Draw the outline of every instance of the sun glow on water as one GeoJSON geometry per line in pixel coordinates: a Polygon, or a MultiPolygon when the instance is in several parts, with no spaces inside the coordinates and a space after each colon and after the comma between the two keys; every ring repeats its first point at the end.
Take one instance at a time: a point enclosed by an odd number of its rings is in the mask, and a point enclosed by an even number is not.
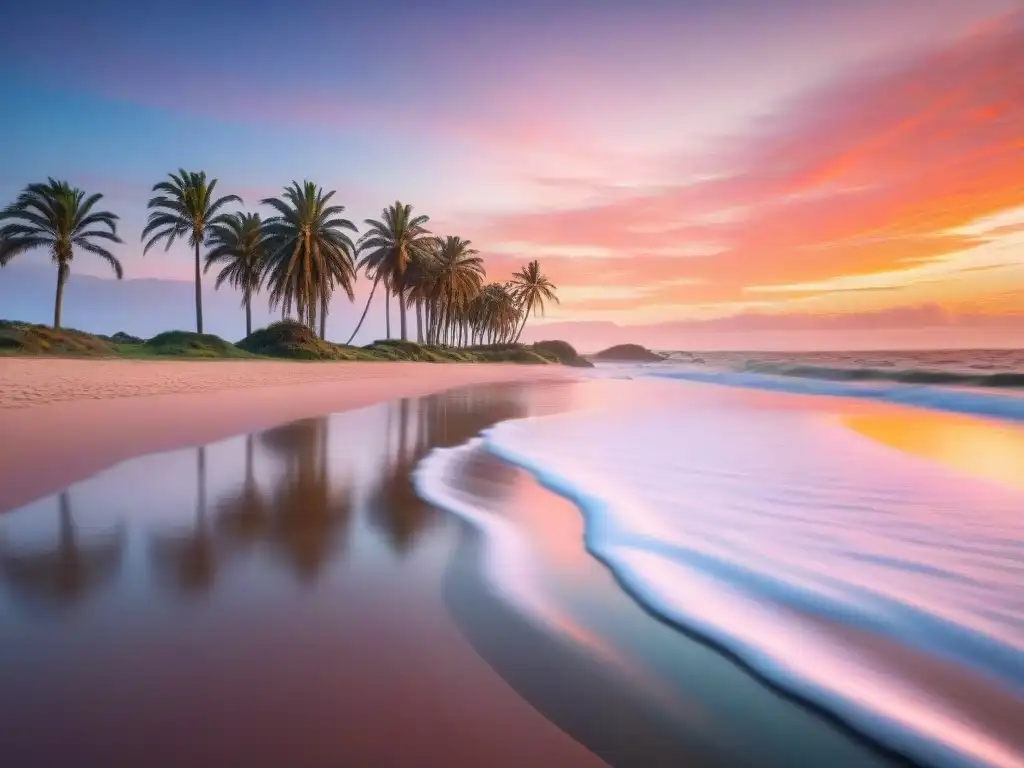
{"type": "Polygon", "coordinates": [[[843,416],[842,422],[849,428],[884,445],[943,465],[953,470],[1024,489],[1024,427],[987,420],[934,412],[893,411],[843,416]]]}

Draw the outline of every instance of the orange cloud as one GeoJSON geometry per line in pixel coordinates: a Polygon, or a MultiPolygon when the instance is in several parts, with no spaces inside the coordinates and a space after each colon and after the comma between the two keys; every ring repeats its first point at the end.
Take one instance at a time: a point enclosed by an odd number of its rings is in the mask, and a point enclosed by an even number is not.
{"type": "MultiPolygon", "coordinates": [[[[487,262],[499,278],[530,256],[530,249],[608,249],[613,257],[543,256],[541,262],[556,284],[570,286],[619,284],[644,287],[632,305],[672,302],[739,302],[750,298],[748,289],[886,272],[945,257],[991,241],[951,231],[1024,202],[1024,13],[986,26],[946,48],[861,73],[802,98],[755,127],[748,136],[722,145],[712,158],[722,172],[697,181],[688,180],[685,158],[677,158],[680,182],[674,186],[567,209],[530,211],[493,218],[473,239],[481,243],[523,243],[524,256],[492,255],[487,262]],[[708,246],[704,255],[658,256],[694,244],[708,246]]],[[[564,306],[566,311],[629,306],[629,300],[584,300],[564,306]]]]}

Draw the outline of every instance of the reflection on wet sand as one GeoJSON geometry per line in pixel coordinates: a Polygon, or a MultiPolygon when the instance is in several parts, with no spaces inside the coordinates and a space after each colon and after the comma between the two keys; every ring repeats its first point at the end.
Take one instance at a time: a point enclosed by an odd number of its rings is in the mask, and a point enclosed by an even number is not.
{"type": "Polygon", "coordinates": [[[28,600],[36,599],[54,605],[76,602],[99,590],[104,583],[115,576],[120,566],[125,541],[123,528],[119,526],[108,533],[83,542],[74,523],[70,490],[57,495],[58,529],[56,540],[52,545],[41,550],[34,548],[16,549],[0,537],[0,570],[14,593],[28,600]]]}
{"type": "Polygon", "coordinates": [[[214,583],[217,565],[216,542],[210,529],[206,497],[206,447],[201,447],[196,450],[195,517],[191,527],[184,535],[155,534],[151,547],[151,559],[153,570],[164,581],[185,593],[200,593],[209,589],[214,583]]]}
{"type": "Polygon", "coordinates": [[[258,438],[279,461],[284,470],[270,497],[270,514],[264,529],[266,540],[275,556],[289,568],[301,582],[312,582],[327,562],[339,554],[343,546],[352,511],[351,490],[345,480],[332,479],[330,473],[330,422],[326,418],[302,421],[264,432],[258,438]]]}
{"type": "Polygon", "coordinates": [[[568,638],[534,629],[490,594],[481,573],[477,534],[457,518],[427,505],[415,493],[409,473],[432,448],[459,446],[498,421],[592,405],[608,383],[489,386],[302,421],[216,444],[133,460],[77,485],[72,491],[0,517],[0,617],[0,680],[1,764],[210,765],[266,764],[302,766],[381,765],[596,766],[604,759],[616,765],[722,765],[755,756],[761,764],[814,765],[814,757],[829,753],[831,765],[873,765],[876,759],[829,726],[767,692],[724,660],[647,616],[581,548],[580,514],[507,465],[479,453],[462,478],[465,493],[496,514],[506,515],[538,542],[536,562],[526,565],[563,615],[568,638]],[[42,611],[22,608],[37,593],[49,596],[42,611]],[[81,610],[59,614],[51,608],[74,599],[81,610]],[[664,681],[676,686],[677,699],[665,702],[664,681]],[[59,633],[47,621],[47,612],[62,617],[59,633]],[[88,536],[75,524],[88,519],[88,536]]]}
{"type": "MultiPolygon", "coordinates": [[[[416,493],[411,480],[411,473],[427,453],[435,448],[459,445],[469,440],[489,426],[504,420],[524,417],[530,411],[522,387],[498,386],[492,391],[468,390],[440,398],[428,398],[414,405],[409,399],[388,406],[386,427],[388,460],[386,470],[380,473],[371,488],[371,523],[383,532],[395,553],[401,555],[414,549],[416,538],[439,518],[439,511],[422,501],[416,493]],[[501,397],[494,397],[493,391],[503,393],[501,397]]],[[[568,391],[563,385],[545,388],[543,400],[549,408],[558,407],[559,393],[568,391]]],[[[562,407],[568,407],[568,399],[562,397],[562,407]]]]}
{"type": "Polygon", "coordinates": [[[382,532],[394,552],[400,556],[414,548],[417,537],[436,519],[436,511],[419,500],[409,480],[410,474],[421,458],[430,450],[432,431],[436,431],[436,419],[430,417],[429,412],[438,410],[436,406],[416,408],[416,423],[410,424],[412,415],[408,399],[396,404],[390,404],[387,410],[386,437],[387,467],[378,476],[370,491],[370,518],[372,525],[382,532]]]}
{"type": "Polygon", "coordinates": [[[240,548],[247,549],[265,537],[271,509],[269,499],[265,496],[256,480],[254,465],[255,436],[250,434],[245,437],[245,451],[244,478],[241,485],[217,501],[217,518],[219,531],[227,540],[237,544],[240,548]]]}
{"type": "Polygon", "coordinates": [[[346,482],[328,474],[331,464],[329,438],[331,420],[323,418],[300,421],[245,437],[244,480],[219,495],[211,511],[208,504],[206,447],[196,448],[196,510],[193,525],[185,532],[158,532],[153,535],[151,558],[155,573],[170,577],[167,582],[186,592],[204,591],[214,585],[218,568],[229,563],[234,555],[262,546],[301,582],[310,583],[343,544],[352,511],[352,491],[346,482]],[[266,492],[258,482],[254,466],[256,443],[276,462],[278,470],[266,492]]]}
{"type": "Polygon", "coordinates": [[[6,625],[0,635],[0,722],[5,723],[0,764],[127,764],[200,766],[250,763],[307,766],[427,764],[517,766],[530,763],[587,766],[600,762],[521,701],[469,647],[447,614],[441,589],[447,564],[464,532],[454,519],[424,504],[414,493],[408,473],[433,446],[457,444],[500,419],[528,415],[534,405],[568,400],[572,385],[539,387],[501,386],[402,402],[291,424],[211,445],[134,459],[75,486],[70,495],[46,499],[0,517],[0,613],[6,625]],[[40,592],[79,604],[55,632],[47,612],[25,610],[26,598],[40,592]],[[88,537],[74,523],[88,519],[88,537]]]}
{"type": "MultiPolygon", "coordinates": [[[[331,453],[332,416],[296,422],[245,437],[240,481],[232,482],[218,471],[215,493],[209,490],[208,453],[216,448],[201,446],[194,449],[194,482],[181,477],[180,487],[192,486],[191,518],[170,527],[156,526],[146,533],[146,561],[157,582],[180,593],[200,594],[214,587],[219,571],[241,552],[263,546],[300,581],[311,582],[343,545],[353,514],[355,487],[331,453]],[[272,459],[274,466],[256,474],[257,452],[272,459]]],[[[443,397],[399,401],[378,407],[385,415],[382,455],[371,478],[363,478],[368,520],[383,536],[397,555],[413,550],[418,536],[436,520],[440,512],[418,499],[409,477],[416,465],[433,447],[458,445],[497,421],[526,415],[519,386],[498,386],[486,391],[455,392],[443,397]]],[[[60,526],[54,546],[41,552],[7,545],[0,550],[4,574],[15,592],[32,590],[71,600],[102,587],[103,576],[115,573],[125,544],[123,522],[84,546],[79,542],[70,510],[69,491],[57,496],[60,526]]]]}

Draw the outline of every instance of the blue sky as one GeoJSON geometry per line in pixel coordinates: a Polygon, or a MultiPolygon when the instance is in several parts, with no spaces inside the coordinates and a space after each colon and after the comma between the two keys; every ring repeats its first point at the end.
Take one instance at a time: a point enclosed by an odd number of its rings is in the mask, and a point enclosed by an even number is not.
{"type": "MultiPolygon", "coordinates": [[[[1021,168],[1022,112],[992,100],[1024,70],[1023,37],[1015,0],[776,0],[658,0],[339,3],[181,2],[172,5],[60,1],[4,9],[8,39],[0,50],[0,140],[6,152],[0,172],[0,200],[11,200],[25,184],[52,175],[99,193],[122,218],[122,258],[128,278],[189,279],[192,264],[185,248],[142,256],[139,238],[151,185],[179,167],[204,170],[252,208],[293,180],[311,179],[332,190],[358,222],[398,198],[427,213],[440,233],[467,236],[481,249],[495,280],[535,257],[555,280],[564,298],[553,319],[644,324],[782,314],[865,313],[937,305],[953,313],[978,311],[979,302],[1008,313],[1016,299],[996,296],[1024,285],[1024,270],[991,277],[951,277],[957,270],[994,263],[994,245],[947,235],[999,215],[1017,221],[1008,179],[1021,168]],[[868,251],[833,247],[929,215],[942,220],[923,252],[901,230],[888,233],[868,251]],[[962,158],[996,148],[991,162],[1006,172],[967,176],[962,158]],[[955,243],[955,260],[936,284],[919,279],[917,259],[948,260],[955,243]],[[865,277],[886,291],[847,290],[865,277]],[[797,192],[809,177],[821,188],[823,168],[829,187],[797,192]]],[[[82,257],[74,271],[107,277],[104,264],[82,257]]],[[[1000,240],[1003,249],[1020,247],[1013,238],[1000,240]]],[[[21,258],[46,263],[43,253],[21,258]]]]}

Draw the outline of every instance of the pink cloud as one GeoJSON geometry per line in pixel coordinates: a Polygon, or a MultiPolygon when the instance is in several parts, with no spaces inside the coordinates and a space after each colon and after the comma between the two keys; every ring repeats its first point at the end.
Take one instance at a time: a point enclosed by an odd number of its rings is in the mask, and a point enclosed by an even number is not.
{"type": "Polygon", "coordinates": [[[618,254],[613,260],[544,257],[543,266],[564,284],[587,285],[615,279],[642,285],[686,276],[703,282],[678,288],[679,300],[720,301],[739,299],[745,286],[794,283],[883,270],[961,250],[978,242],[947,230],[1022,202],[1020,182],[1024,169],[1024,14],[1010,16],[942,49],[872,69],[802,97],[743,137],[735,137],[714,156],[723,175],[700,182],[571,210],[536,211],[496,217],[476,236],[482,242],[516,242],[536,246],[603,247],[618,254]],[[659,260],[648,254],[692,242],[717,244],[724,252],[711,256],[659,260]],[[738,212],[715,223],[715,212],[738,212]]]}

